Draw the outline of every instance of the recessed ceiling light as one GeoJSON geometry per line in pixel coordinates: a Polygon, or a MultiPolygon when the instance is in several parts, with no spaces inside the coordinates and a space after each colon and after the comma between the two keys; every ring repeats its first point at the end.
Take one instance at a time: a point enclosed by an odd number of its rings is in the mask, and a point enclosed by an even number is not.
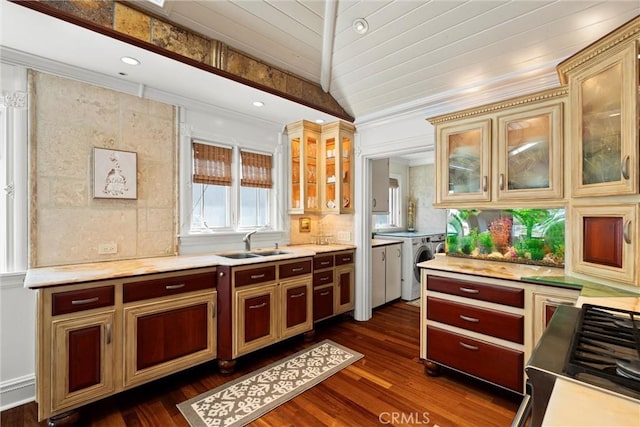
{"type": "Polygon", "coordinates": [[[323,124],[324,122],[324,120],[322,119],[317,119],[316,118],[315,123],[319,124],[323,124]]]}
{"type": "Polygon", "coordinates": [[[359,34],[365,34],[368,30],[369,26],[367,21],[363,18],[356,18],[353,22],[352,26],[353,30],[359,34]]]}
{"type": "Polygon", "coordinates": [[[253,106],[257,107],[261,107],[264,106],[264,102],[260,101],[254,101],[253,104],[253,106]]]}
{"type": "Polygon", "coordinates": [[[121,56],[121,61],[126,64],[131,65],[139,65],[140,63],[140,61],[132,57],[124,56],[122,58],[121,56]]]}

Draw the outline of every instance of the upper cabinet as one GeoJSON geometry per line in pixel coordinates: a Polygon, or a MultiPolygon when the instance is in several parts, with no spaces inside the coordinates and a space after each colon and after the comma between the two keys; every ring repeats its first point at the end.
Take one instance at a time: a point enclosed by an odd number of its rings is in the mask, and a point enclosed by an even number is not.
{"type": "Polygon", "coordinates": [[[354,168],[353,155],[353,140],[355,128],[352,124],[340,121],[321,126],[308,121],[300,121],[287,126],[287,131],[289,142],[289,162],[290,166],[289,177],[290,188],[289,213],[293,214],[314,213],[353,213],[354,168]]]}
{"type": "Polygon", "coordinates": [[[561,204],[563,200],[562,148],[564,141],[563,114],[567,97],[567,87],[555,89],[430,119],[436,128],[436,205],[440,207],[481,206],[485,205],[512,207],[514,202],[524,206],[544,200],[547,205],[561,204]]]}
{"type": "Polygon", "coordinates": [[[389,213],[389,158],[384,158],[382,159],[371,160],[372,170],[371,209],[373,213],[389,213]]]}
{"type": "Polygon", "coordinates": [[[571,141],[575,151],[572,161],[571,191],[573,197],[625,195],[638,194],[638,70],[638,40],[633,35],[639,31],[640,21],[635,20],[561,63],[557,68],[561,81],[568,83],[570,95],[571,141]]]}

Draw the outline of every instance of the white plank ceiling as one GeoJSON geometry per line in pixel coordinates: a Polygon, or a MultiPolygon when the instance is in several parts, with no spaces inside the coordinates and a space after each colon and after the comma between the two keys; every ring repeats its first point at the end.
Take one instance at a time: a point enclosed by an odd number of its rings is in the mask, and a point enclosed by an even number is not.
{"type": "MultiPolygon", "coordinates": [[[[402,0],[327,0],[337,3],[335,31],[329,35],[330,45],[329,91],[348,112],[357,118],[393,110],[403,105],[414,104],[441,94],[478,89],[515,76],[530,78],[551,73],[557,63],[629,20],[640,14],[640,0],[612,1],[539,1],[461,1],[439,0],[432,1],[402,0]],[[351,29],[355,18],[365,18],[370,30],[362,36],[351,29]]],[[[163,9],[154,9],[171,20],[314,82],[321,82],[325,0],[290,0],[176,1],[168,0],[163,9]]]]}

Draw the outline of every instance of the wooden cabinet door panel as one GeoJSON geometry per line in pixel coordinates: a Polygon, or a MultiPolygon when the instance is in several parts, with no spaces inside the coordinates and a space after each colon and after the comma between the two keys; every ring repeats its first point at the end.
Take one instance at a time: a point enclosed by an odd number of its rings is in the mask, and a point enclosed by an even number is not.
{"type": "Polygon", "coordinates": [[[214,291],[153,302],[131,303],[124,306],[124,350],[125,354],[124,385],[128,387],[146,382],[151,380],[214,358],[217,350],[216,295],[214,291]]]}
{"type": "Polygon", "coordinates": [[[277,320],[279,307],[277,298],[276,285],[272,284],[239,289],[235,292],[234,315],[234,341],[233,358],[268,345],[277,341],[278,337],[277,320]]]}
{"type": "Polygon", "coordinates": [[[334,286],[327,286],[325,287],[315,288],[313,296],[313,320],[316,321],[332,316],[334,313],[334,286]]]}
{"type": "Polygon", "coordinates": [[[354,305],[354,269],[352,265],[345,267],[337,267],[335,270],[337,291],[336,298],[336,313],[342,313],[353,309],[354,305]]]}
{"type": "Polygon", "coordinates": [[[582,258],[585,262],[606,265],[619,268],[622,268],[623,230],[623,218],[614,216],[608,217],[597,217],[583,216],[583,251],[582,258]]]}
{"type": "Polygon", "coordinates": [[[137,321],[137,355],[136,366],[138,370],[143,369],[178,358],[182,356],[206,349],[208,344],[208,303],[203,303],[197,305],[139,317],[137,321]]]}
{"type": "Polygon", "coordinates": [[[114,369],[114,358],[115,352],[112,337],[115,320],[115,310],[106,312],[63,320],[53,320],[52,325],[51,357],[52,362],[51,379],[51,410],[55,412],[111,394],[115,391],[114,369]]]}
{"type": "Polygon", "coordinates": [[[280,283],[280,296],[282,303],[282,309],[280,315],[280,334],[279,338],[281,339],[311,330],[313,327],[312,276],[308,275],[305,277],[301,277],[280,283]]]}
{"type": "Polygon", "coordinates": [[[271,331],[269,322],[272,302],[271,299],[271,295],[265,295],[249,298],[245,300],[243,309],[245,313],[244,334],[245,342],[249,342],[269,335],[271,331]]]}
{"type": "Polygon", "coordinates": [[[307,308],[307,302],[309,298],[307,286],[302,285],[294,288],[286,289],[286,303],[287,307],[286,314],[286,327],[290,328],[306,322],[308,317],[307,308]]]}

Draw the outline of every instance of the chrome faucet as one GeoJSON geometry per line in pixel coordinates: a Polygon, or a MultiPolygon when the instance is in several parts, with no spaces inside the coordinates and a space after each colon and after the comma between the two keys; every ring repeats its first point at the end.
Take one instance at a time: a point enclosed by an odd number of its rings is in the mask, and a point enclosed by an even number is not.
{"type": "Polygon", "coordinates": [[[251,236],[257,232],[257,230],[252,230],[254,231],[249,232],[243,237],[243,241],[245,244],[245,249],[246,251],[250,251],[251,249],[251,236]]]}

